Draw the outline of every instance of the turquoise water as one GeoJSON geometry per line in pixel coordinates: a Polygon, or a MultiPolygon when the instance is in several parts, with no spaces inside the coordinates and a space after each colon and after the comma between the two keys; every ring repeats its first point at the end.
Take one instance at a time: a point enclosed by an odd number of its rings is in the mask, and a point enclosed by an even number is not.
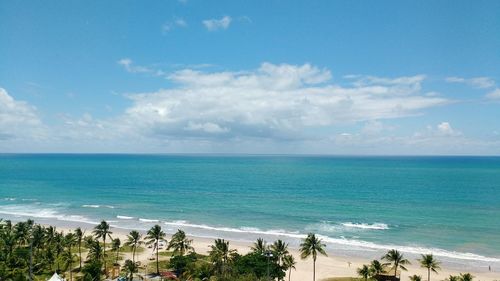
{"type": "Polygon", "coordinates": [[[0,217],[12,219],[31,217],[39,221],[51,221],[59,224],[81,222],[94,223],[104,218],[116,227],[146,229],[158,222],[170,233],[181,227],[192,235],[207,237],[220,236],[249,242],[261,236],[269,240],[281,238],[296,246],[305,233],[314,232],[320,234],[330,251],[342,255],[377,256],[386,249],[396,247],[412,256],[422,252],[432,252],[450,263],[474,265],[500,264],[500,158],[488,157],[303,157],[281,156],[179,156],[157,155],[0,155],[0,217]]]}

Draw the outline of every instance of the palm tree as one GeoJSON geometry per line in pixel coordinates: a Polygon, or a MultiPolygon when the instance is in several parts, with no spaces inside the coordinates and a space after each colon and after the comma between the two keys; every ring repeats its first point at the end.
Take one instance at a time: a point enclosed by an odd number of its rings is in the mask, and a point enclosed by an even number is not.
{"type": "Polygon", "coordinates": [[[60,268],[60,264],[59,259],[60,255],[63,253],[65,244],[64,237],[62,232],[56,232],[54,238],[55,253],[56,259],[57,272],[59,272],[60,268]]]}
{"type": "Polygon", "coordinates": [[[409,276],[410,281],[421,281],[422,279],[422,277],[418,275],[412,275],[414,276],[409,276]]]}
{"type": "Polygon", "coordinates": [[[462,274],[461,272],[460,277],[460,281],[472,281],[474,277],[475,276],[473,276],[469,273],[462,274]]]}
{"type": "Polygon", "coordinates": [[[96,239],[102,238],[103,242],[103,257],[102,255],[105,272],[106,270],[106,258],[105,260],[106,254],[106,237],[108,237],[112,239],[111,235],[112,233],[110,230],[110,226],[106,221],[102,220],[100,224],[95,227],[93,233],[96,239]]]}
{"type": "Polygon", "coordinates": [[[112,250],[115,251],[116,254],[115,265],[118,264],[119,254],[121,243],[120,239],[118,238],[116,238],[112,240],[112,250]]]}
{"type": "Polygon", "coordinates": [[[192,240],[187,238],[185,232],[179,229],[172,237],[167,248],[167,250],[173,249],[173,253],[176,254],[180,254],[180,256],[183,256],[186,252],[195,250],[194,249],[191,245],[192,241],[192,240]]]}
{"type": "Polygon", "coordinates": [[[69,281],[72,281],[73,275],[72,276],[73,266],[74,256],[70,249],[71,248],[67,248],[62,254],[62,257],[65,262],[65,267],[70,269],[69,270],[70,277],[69,281]]]}
{"type": "Polygon", "coordinates": [[[285,255],[283,258],[283,264],[285,268],[289,270],[288,279],[290,281],[291,277],[291,273],[292,269],[297,269],[295,268],[296,262],[293,256],[291,255],[285,255]]]}
{"type": "Polygon", "coordinates": [[[282,261],[283,257],[289,253],[288,248],[288,244],[284,242],[281,240],[276,240],[270,247],[270,248],[274,256],[276,256],[278,259],[278,265],[281,266],[282,261]]]}
{"type": "Polygon", "coordinates": [[[79,258],[79,271],[81,271],[82,267],[82,263],[81,248],[82,242],[84,235],[85,232],[79,227],[75,229],[75,233],[77,241],[78,246],[79,258]]]}
{"type": "Polygon", "coordinates": [[[86,240],[87,247],[89,250],[89,252],[87,256],[87,260],[90,261],[99,261],[102,259],[103,255],[103,253],[101,245],[97,240],[93,240],[92,237],[88,237],[86,240]]]}
{"type": "Polygon", "coordinates": [[[371,275],[374,276],[381,275],[379,274],[385,273],[385,271],[383,265],[377,260],[373,260],[370,265],[370,267],[371,275]]]}
{"type": "Polygon", "coordinates": [[[229,242],[222,239],[216,239],[213,245],[210,246],[211,250],[209,251],[209,255],[217,270],[220,274],[224,275],[226,270],[226,266],[231,260],[233,256],[236,252],[234,249],[230,249],[229,242]]]}
{"type": "Polygon", "coordinates": [[[422,259],[419,259],[420,264],[422,268],[427,268],[428,272],[428,281],[430,281],[430,275],[431,271],[437,274],[437,270],[440,269],[439,262],[434,258],[432,254],[428,254],[424,255],[422,253],[421,258],[422,259]]]}
{"type": "Polygon", "coordinates": [[[258,238],[251,248],[252,252],[263,255],[267,250],[267,243],[262,238],[258,238]]]}
{"type": "Polygon", "coordinates": [[[315,263],[317,258],[317,254],[319,253],[325,256],[327,256],[327,255],[324,249],[326,246],[322,241],[321,239],[317,238],[315,234],[311,233],[308,234],[308,235],[303,241],[300,245],[301,258],[306,259],[310,256],[314,257],[313,258],[313,281],[315,281],[315,263]]]}
{"type": "Polygon", "coordinates": [[[126,269],[127,276],[129,281],[132,281],[133,277],[133,274],[138,271],[138,268],[135,262],[130,260],[126,260],[124,265],[125,271],[126,269]]]}
{"type": "Polygon", "coordinates": [[[167,241],[164,239],[166,234],[164,233],[159,225],[154,225],[147,233],[146,239],[149,239],[148,244],[152,244],[154,245],[154,249],[152,250],[156,250],[156,272],[158,276],[159,274],[159,253],[158,255],[159,247],[159,242],[162,241],[167,241]]]}
{"type": "Polygon", "coordinates": [[[135,264],[135,254],[138,246],[142,244],[143,243],[141,239],[142,239],[142,236],[138,231],[132,230],[127,237],[127,240],[125,244],[127,246],[132,247],[133,253],[133,260],[132,260],[135,264]]]}
{"type": "Polygon", "coordinates": [[[407,271],[407,268],[404,266],[411,264],[409,260],[405,259],[402,254],[398,251],[394,249],[392,249],[382,257],[383,260],[387,260],[389,263],[383,265],[389,265],[394,264],[394,276],[396,276],[398,267],[400,267],[402,271],[403,270],[407,271]]]}
{"type": "Polygon", "coordinates": [[[68,262],[70,271],[70,281],[72,281],[73,259],[72,247],[76,245],[77,241],[77,238],[75,234],[71,232],[70,231],[64,238],[64,243],[67,249],[65,253],[65,260],[68,262]]]}
{"type": "Polygon", "coordinates": [[[369,267],[367,265],[363,265],[362,267],[357,269],[357,271],[358,275],[362,277],[366,281],[367,281],[368,277],[369,277],[371,272],[369,267]]]}
{"type": "Polygon", "coordinates": [[[449,277],[444,280],[449,281],[460,281],[460,277],[459,276],[455,276],[451,275],[449,277]]]}

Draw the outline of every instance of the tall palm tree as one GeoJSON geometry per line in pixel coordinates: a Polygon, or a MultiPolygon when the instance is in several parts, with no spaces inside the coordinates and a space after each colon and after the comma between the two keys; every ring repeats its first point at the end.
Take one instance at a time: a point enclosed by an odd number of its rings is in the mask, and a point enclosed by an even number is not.
{"type": "Polygon", "coordinates": [[[474,277],[474,276],[469,273],[462,274],[461,272],[460,277],[460,281],[472,281],[474,277]]]}
{"type": "Polygon", "coordinates": [[[102,239],[103,241],[103,257],[102,255],[103,260],[104,268],[106,272],[106,239],[108,236],[111,240],[112,239],[111,235],[112,233],[110,230],[110,226],[106,221],[102,220],[100,224],[95,227],[94,228],[93,233],[96,239],[102,239]]]}
{"type": "Polygon", "coordinates": [[[75,229],[75,233],[77,241],[78,246],[79,258],[79,271],[81,271],[82,267],[82,261],[81,250],[82,242],[85,232],[79,227],[75,229]]]}
{"type": "Polygon", "coordinates": [[[385,273],[385,270],[383,265],[377,260],[373,260],[370,265],[370,267],[371,275],[374,276],[381,275],[379,274],[385,273]]]}
{"type": "Polygon", "coordinates": [[[56,261],[57,271],[58,273],[60,269],[60,265],[59,258],[64,251],[65,241],[64,242],[64,237],[62,232],[56,232],[54,238],[54,246],[56,261]]]}
{"type": "Polygon", "coordinates": [[[390,262],[384,265],[389,265],[393,264],[394,266],[394,276],[396,276],[398,267],[400,267],[402,271],[403,270],[407,271],[407,268],[404,266],[411,264],[409,260],[405,259],[403,255],[398,251],[394,249],[393,249],[389,251],[381,258],[386,261],[390,262]]]}
{"type": "Polygon", "coordinates": [[[267,243],[262,238],[258,238],[251,248],[252,252],[263,255],[267,250],[267,243]]]}
{"type": "Polygon", "coordinates": [[[315,234],[311,233],[310,232],[300,245],[301,259],[306,259],[310,256],[314,257],[313,258],[313,281],[315,281],[315,264],[317,257],[318,253],[323,254],[321,255],[327,256],[327,255],[324,249],[326,246],[322,241],[321,239],[317,238],[315,234]]]}
{"type": "Polygon", "coordinates": [[[125,242],[125,246],[126,246],[132,247],[133,254],[133,258],[132,260],[135,264],[135,256],[138,245],[139,246],[143,243],[142,240],[142,236],[138,231],[132,230],[127,237],[127,241],[125,242]]]}
{"type": "Polygon", "coordinates": [[[220,274],[224,276],[226,272],[226,266],[231,260],[233,256],[237,251],[233,249],[230,249],[229,242],[222,239],[216,239],[213,245],[210,246],[211,250],[209,251],[209,255],[217,270],[220,274]]]}
{"type": "Polygon", "coordinates": [[[410,281],[421,281],[422,279],[422,277],[418,275],[412,275],[414,276],[409,276],[410,281]]]}
{"type": "Polygon", "coordinates": [[[146,239],[148,239],[147,243],[149,244],[153,244],[154,245],[154,249],[152,250],[156,250],[156,272],[158,276],[159,274],[159,253],[158,255],[159,249],[159,242],[162,241],[166,241],[165,238],[166,233],[164,233],[159,225],[154,225],[147,233],[146,239]]]}
{"type": "Polygon", "coordinates": [[[362,277],[365,281],[367,281],[367,280],[370,275],[370,269],[367,265],[363,265],[362,267],[357,269],[357,271],[358,275],[362,277]]]}
{"type": "Polygon", "coordinates": [[[132,281],[133,277],[133,274],[138,271],[138,268],[135,262],[130,260],[126,260],[124,266],[125,269],[127,274],[127,279],[130,281],[132,281]]]}
{"type": "Polygon", "coordinates": [[[285,268],[289,270],[288,279],[290,281],[291,279],[291,273],[292,269],[297,269],[295,268],[296,262],[293,256],[291,255],[285,255],[283,259],[283,263],[285,267],[285,268]]]}
{"type": "Polygon", "coordinates": [[[281,266],[283,257],[289,253],[288,248],[288,244],[284,242],[281,240],[276,240],[270,247],[270,248],[274,256],[278,258],[278,265],[281,266]]]}
{"type": "Polygon", "coordinates": [[[192,244],[192,240],[187,238],[185,232],[179,229],[172,237],[169,243],[167,248],[168,250],[173,249],[173,252],[176,256],[176,254],[180,254],[180,256],[183,256],[186,252],[191,251],[195,250],[194,249],[191,245],[192,244]]]}
{"type": "Polygon", "coordinates": [[[77,238],[75,234],[71,232],[64,237],[64,244],[66,248],[65,256],[65,260],[67,261],[69,265],[70,275],[70,281],[72,281],[73,262],[73,258],[72,247],[76,245],[77,243],[77,238]]]}
{"type": "Polygon", "coordinates": [[[116,238],[112,240],[112,250],[116,252],[115,264],[118,264],[119,254],[121,243],[121,242],[119,238],[116,238]]]}
{"type": "Polygon", "coordinates": [[[428,281],[430,281],[430,275],[431,271],[437,274],[437,270],[441,269],[440,268],[440,262],[439,262],[434,258],[432,254],[428,254],[424,255],[422,253],[421,258],[422,259],[419,259],[420,264],[422,268],[427,268],[428,272],[428,281]]]}

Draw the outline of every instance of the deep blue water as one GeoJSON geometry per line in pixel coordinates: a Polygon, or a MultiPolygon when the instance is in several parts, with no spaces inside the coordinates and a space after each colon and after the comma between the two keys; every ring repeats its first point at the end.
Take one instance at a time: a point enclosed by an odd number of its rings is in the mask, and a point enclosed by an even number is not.
{"type": "Polygon", "coordinates": [[[296,246],[303,234],[314,232],[320,234],[332,252],[362,255],[374,255],[388,248],[396,247],[410,254],[432,252],[451,262],[470,262],[500,263],[500,158],[490,157],[311,157],[278,156],[92,155],[24,155],[0,154],[0,217],[15,219],[32,217],[39,221],[76,222],[81,221],[93,223],[105,218],[117,227],[145,229],[158,222],[170,232],[182,227],[191,235],[211,237],[220,236],[231,239],[250,240],[262,236],[269,240],[281,238],[296,246]]]}

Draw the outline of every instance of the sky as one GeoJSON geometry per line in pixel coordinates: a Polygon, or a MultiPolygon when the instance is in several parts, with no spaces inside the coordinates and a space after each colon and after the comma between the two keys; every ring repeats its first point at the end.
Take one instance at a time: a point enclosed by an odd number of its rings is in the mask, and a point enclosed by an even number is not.
{"type": "Polygon", "coordinates": [[[122,153],[332,154],[339,155],[500,155],[500,1],[241,1],[237,0],[219,1],[202,0],[112,1],[26,1],[4,0],[0,2],[0,152],[122,153]]]}

